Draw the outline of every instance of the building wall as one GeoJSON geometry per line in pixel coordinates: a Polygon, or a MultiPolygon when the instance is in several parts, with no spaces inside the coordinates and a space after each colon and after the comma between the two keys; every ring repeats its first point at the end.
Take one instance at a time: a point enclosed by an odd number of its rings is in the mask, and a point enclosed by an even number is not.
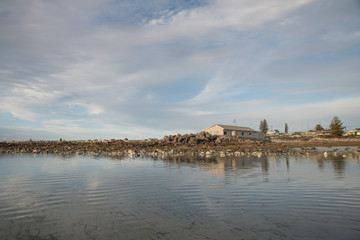
{"type": "Polygon", "coordinates": [[[258,139],[259,140],[265,140],[265,134],[262,132],[255,132],[254,134],[254,138],[258,139]]]}
{"type": "Polygon", "coordinates": [[[224,135],[227,135],[236,136],[249,139],[254,139],[263,140],[265,139],[265,135],[262,133],[250,131],[232,130],[228,129],[224,129],[224,135]]]}
{"type": "Polygon", "coordinates": [[[224,135],[224,129],[222,127],[218,126],[214,125],[216,126],[213,126],[203,130],[205,132],[207,132],[211,134],[212,135],[224,135]]]}

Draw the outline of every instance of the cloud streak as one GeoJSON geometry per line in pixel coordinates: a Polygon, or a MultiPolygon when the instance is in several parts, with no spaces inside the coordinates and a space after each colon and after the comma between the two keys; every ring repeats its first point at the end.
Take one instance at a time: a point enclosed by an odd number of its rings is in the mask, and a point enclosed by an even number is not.
{"type": "Polygon", "coordinates": [[[240,124],[256,128],[260,120],[267,117],[273,122],[274,128],[281,128],[284,122],[298,126],[296,130],[306,130],[300,122],[322,120],[338,115],[346,123],[352,126],[357,124],[359,116],[352,101],[358,101],[360,87],[358,70],[360,37],[358,28],[360,21],[358,14],[359,6],[355,1],[330,2],[321,0],[273,1],[179,1],[158,0],[146,1],[71,1],[34,1],[24,4],[20,1],[1,1],[0,6],[0,87],[0,138],[5,139],[56,139],[60,136],[74,139],[87,138],[113,138],[126,137],[133,138],[160,137],[165,134],[190,131],[197,132],[211,124],[218,123],[230,124],[234,118],[240,124]],[[316,114],[307,114],[316,110],[316,114]]]}

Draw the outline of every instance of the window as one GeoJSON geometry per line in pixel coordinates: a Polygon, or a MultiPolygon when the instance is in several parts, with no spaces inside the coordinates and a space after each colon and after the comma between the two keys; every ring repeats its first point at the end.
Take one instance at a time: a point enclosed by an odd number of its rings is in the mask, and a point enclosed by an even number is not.
{"type": "Polygon", "coordinates": [[[244,132],[242,132],[242,137],[244,134],[244,132]]]}
{"type": "Polygon", "coordinates": [[[248,134],[251,135],[251,133],[248,134]]]}

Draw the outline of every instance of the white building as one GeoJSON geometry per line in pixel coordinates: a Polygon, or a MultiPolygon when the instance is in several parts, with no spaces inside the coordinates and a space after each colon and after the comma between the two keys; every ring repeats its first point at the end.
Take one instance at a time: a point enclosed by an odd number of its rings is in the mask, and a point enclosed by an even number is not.
{"type": "Polygon", "coordinates": [[[247,139],[263,140],[265,139],[265,135],[261,132],[255,131],[254,129],[247,127],[236,126],[226,125],[216,124],[212,126],[201,131],[202,132],[207,132],[213,135],[223,136],[224,135],[241,137],[247,139]]]}

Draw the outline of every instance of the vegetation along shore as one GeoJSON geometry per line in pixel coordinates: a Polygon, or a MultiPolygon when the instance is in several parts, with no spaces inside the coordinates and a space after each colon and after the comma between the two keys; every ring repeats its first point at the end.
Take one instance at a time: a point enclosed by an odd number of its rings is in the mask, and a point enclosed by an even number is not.
{"type": "Polygon", "coordinates": [[[201,132],[197,134],[174,135],[166,136],[162,139],[131,140],[123,139],[99,140],[67,141],[63,140],[55,141],[22,141],[0,142],[0,153],[7,154],[27,153],[38,154],[87,155],[120,157],[149,156],[159,157],[166,156],[179,156],[188,154],[200,156],[225,156],[264,155],[293,155],[314,154],[335,155],[359,157],[360,153],[360,137],[324,138],[299,138],[295,139],[283,138],[278,138],[262,141],[249,140],[234,136],[214,136],[208,133],[201,132]]]}

